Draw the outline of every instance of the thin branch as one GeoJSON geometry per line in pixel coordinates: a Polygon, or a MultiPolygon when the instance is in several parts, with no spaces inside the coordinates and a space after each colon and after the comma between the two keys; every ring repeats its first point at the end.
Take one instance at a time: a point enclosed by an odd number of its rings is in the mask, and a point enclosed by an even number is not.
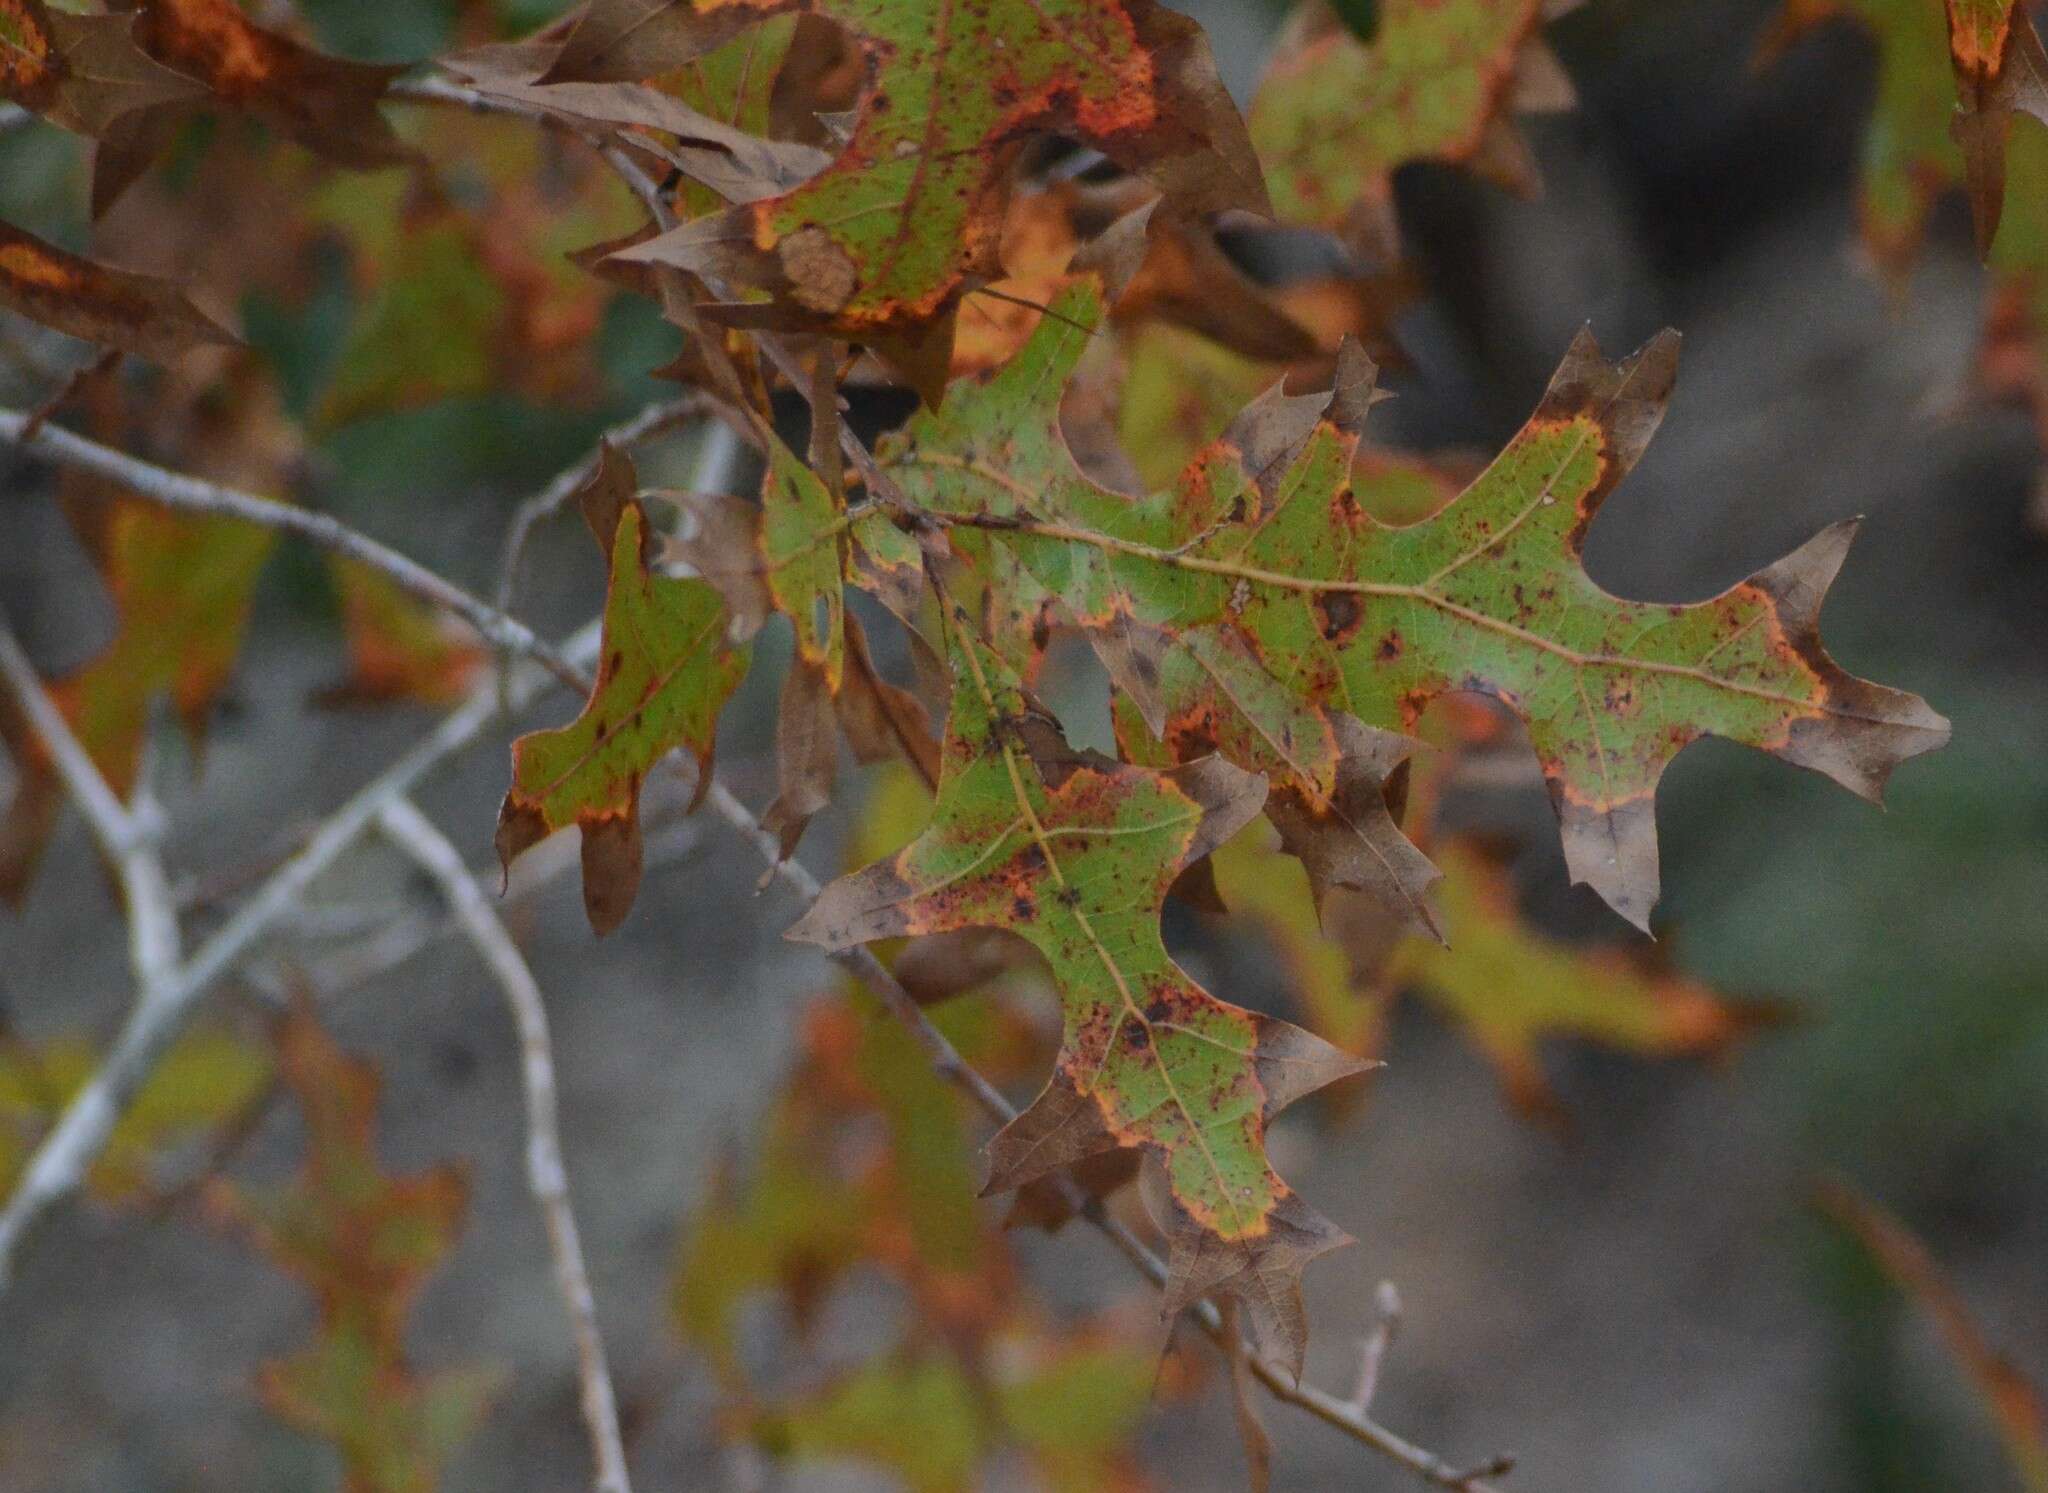
{"type": "Polygon", "coordinates": [[[177,914],[159,853],[163,820],[148,792],[145,771],[133,806],[123,806],[49,695],[13,631],[0,620],[0,675],[45,747],[105,858],[119,871],[128,920],[131,964],[136,981],[138,1008],[155,1003],[178,965],[180,950],[177,914]]]}
{"type": "Polygon", "coordinates": [[[29,416],[0,408],[0,439],[38,457],[114,481],[140,498],[179,511],[235,518],[301,537],[323,548],[378,570],[412,594],[458,615],[494,646],[536,659],[564,682],[583,688],[576,673],[555,650],[522,624],[406,556],[354,530],[330,516],[171,471],[51,425],[31,432],[29,416]]]}
{"type": "MultiPolygon", "coordinates": [[[[27,1232],[55,1203],[75,1190],[106,1145],[113,1127],[215,981],[241,961],[257,941],[298,902],[315,878],[333,864],[396,798],[409,793],[434,768],[472,743],[501,712],[498,689],[482,686],[425,737],[330,816],[283,866],[166,981],[151,1001],[139,1003],[114,1040],[98,1070],[77,1093],[35,1152],[0,1215],[0,1288],[10,1279],[14,1256],[27,1232]]],[[[519,670],[508,691],[508,708],[518,708],[550,685],[549,670],[519,670]]],[[[581,660],[595,658],[599,630],[593,625],[582,631],[561,650],[571,674],[582,678],[581,660]]]]}
{"type": "Polygon", "coordinates": [[[382,808],[379,827],[433,878],[479,955],[494,974],[506,998],[519,1037],[528,1132],[526,1152],[529,1185],[545,1221],[559,1291],[571,1321],[577,1351],[582,1413],[591,1443],[599,1493],[631,1493],[616,1400],[571,1203],[559,1132],[556,1078],[543,996],[520,950],[453,844],[405,797],[397,797],[382,808]]]}
{"type": "MultiPolygon", "coordinates": [[[[595,448],[585,460],[565,470],[545,488],[521,504],[515,513],[504,543],[495,602],[501,612],[512,611],[523,554],[534,529],[560,512],[596,472],[600,456],[595,448]]],[[[706,413],[713,406],[709,395],[695,391],[676,399],[650,404],[636,415],[606,431],[600,440],[622,451],[706,413]]]]}

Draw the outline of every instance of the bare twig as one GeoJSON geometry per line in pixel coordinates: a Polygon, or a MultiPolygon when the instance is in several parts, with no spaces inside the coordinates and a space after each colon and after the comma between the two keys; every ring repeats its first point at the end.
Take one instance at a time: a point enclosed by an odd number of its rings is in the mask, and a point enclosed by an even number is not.
{"type": "MultiPolygon", "coordinates": [[[[567,505],[596,472],[599,456],[595,449],[587,459],[567,469],[541,491],[522,503],[515,513],[504,544],[495,601],[500,611],[508,612],[513,608],[523,554],[533,530],[567,505]]],[[[713,405],[708,395],[694,391],[676,399],[650,404],[636,415],[606,431],[600,440],[622,451],[707,413],[713,405]]]]}
{"type": "Polygon", "coordinates": [[[556,1080],[546,1012],[541,992],[522,954],[452,843],[405,797],[397,797],[383,807],[379,821],[382,830],[432,876],[479,955],[494,974],[506,998],[520,1041],[528,1132],[526,1152],[529,1184],[545,1220],[559,1291],[570,1317],[577,1351],[582,1411],[591,1443],[599,1493],[631,1493],[614,1392],[571,1203],[558,1126],[556,1080]]]}
{"type": "Polygon", "coordinates": [[[411,594],[460,616],[490,644],[537,660],[564,682],[583,687],[577,675],[554,649],[522,624],[406,556],[326,515],[174,472],[51,425],[31,433],[29,417],[12,410],[0,409],[0,439],[42,458],[112,480],[139,497],[171,509],[240,519],[301,537],[325,549],[379,570],[411,594]]]}
{"type": "Polygon", "coordinates": [[[49,695],[12,630],[0,620],[0,675],[47,751],[107,861],[117,869],[126,903],[131,961],[136,981],[138,1008],[156,1003],[179,962],[180,948],[177,915],[159,852],[163,825],[143,773],[133,806],[122,805],[49,695]]]}
{"type": "Polygon", "coordinates": [[[1359,1376],[1351,1402],[1361,1414],[1369,1410],[1376,1396],[1381,1370],[1398,1330],[1402,1311],[1401,1297],[1392,1281],[1382,1281],[1376,1291],[1374,1325],[1361,1342],[1359,1376]]]}
{"type": "MultiPolygon", "coordinates": [[[[252,946],[297,903],[311,883],[348,849],[390,801],[410,792],[430,771],[474,741],[500,713],[499,691],[483,687],[325,821],[296,853],[162,985],[153,999],[138,1005],[114,1040],[98,1070],[78,1092],[38,1148],[0,1215],[0,1287],[10,1278],[13,1257],[24,1235],[52,1205],[75,1190],[106,1144],[113,1127],[212,984],[245,957],[252,946]]],[[[584,677],[580,661],[595,657],[598,633],[592,625],[561,650],[572,676],[584,677]]],[[[548,672],[536,668],[519,671],[508,694],[515,709],[549,685],[548,672]]]]}

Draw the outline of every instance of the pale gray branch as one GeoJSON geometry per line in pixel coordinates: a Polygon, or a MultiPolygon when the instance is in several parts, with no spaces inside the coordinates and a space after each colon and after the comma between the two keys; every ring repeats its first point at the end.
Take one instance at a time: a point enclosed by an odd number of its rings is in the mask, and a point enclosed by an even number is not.
{"type": "Polygon", "coordinates": [[[413,595],[456,614],[498,648],[536,659],[566,683],[576,684],[576,674],[554,649],[526,626],[406,556],[326,515],[171,471],[51,425],[31,431],[28,415],[0,408],[0,438],[35,456],[114,481],[142,499],[179,511],[235,518],[301,537],[322,548],[378,570],[413,595]]]}
{"type": "Polygon", "coordinates": [[[14,633],[0,620],[0,672],[21,711],[42,742],[73,800],[77,803],[100,850],[119,875],[125,903],[138,1007],[155,1002],[180,960],[180,943],[176,909],[159,854],[163,823],[143,772],[133,804],[123,806],[49,695],[14,633]]]}
{"type": "Polygon", "coordinates": [[[631,1493],[614,1392],[571,1202],[559,1131],[556,1078],[543,996],[522,954],[454,846],[406,797],[388,802],[380,812],[380,828],[436,881],[454,914],[505,995],[520,1042],[527,1125],[527,1178],[546,1225],[559,1291],[570,1318],[578,1358],[581,1406],[591,1444],[599,1493],[631,1493]]]}
{"type": "MultiPolygon", "coordinates": [[[[595,449],[587,459],[567,469],[541,491],[521,504],[515,513],[504,543],[495,605],[507,613],[513,607],[523,553],[534,529],[561,511],[596,472],[601,455],[595,449]]],[[[636,415],[605,432],[600,441],[623,451],[705,413],[713,406],[709,396],[694,391],[676,399],[650,404],[636,415]]]]}
{"type": "MultiPolygon", "coordinates": [[[[39,1145],[0,1215],[0,1287],[10,1279],[14,1255],[26,1233],[54,1203],[74,1191],[105,1147],[114,1126],[213,983],[245,957],[259,939],[351,845],[391,801],[410,792],[435,767],[470,744],[501,712],[498,689],[483,687],[325,821],[299,850],[146,1001],[138,1004],[114,1040],[100,1066],[39,1145]]],[[[536,667],[518,671],[507,693],[509,709],[521,706],[550,684],[549,674],[536,667]]],[[[592,624],[562,650],[572,674],[583,678],[581,661],[595,657],[599,630],[592,624]]]]}

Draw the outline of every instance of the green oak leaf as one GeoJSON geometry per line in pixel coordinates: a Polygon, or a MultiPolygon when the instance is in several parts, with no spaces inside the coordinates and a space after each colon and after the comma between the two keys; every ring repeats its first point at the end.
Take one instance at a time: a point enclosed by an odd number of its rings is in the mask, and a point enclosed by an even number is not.
{"type": "Polygon", "coordinates": [[[1392,176],[1396,167],[1423,159],[1473,165],[1516,191],[1535,184],[1534,166],[1507,118],[1512,106],[1555,107],[1568,103],[1571,90],[1548,52],[1535,52],[1540,62],[1527,62],[1524,55],[1539,47],[1543,0],[1387,0],[1380,6],[1377,34],[1370,44],[1357,38],[1320,0],[1309,0],[1296,13],[1277,45],[1247,115],[1251,139],[1267,178],[1276,212],[1282,220],[1343,229],[1349,238],[1392,250],[1392,176]],[[1549,87],[1531,90],[1528,73],[1538,71],[1549,87]]]}
{"type": "Polygon", "coordinates": [[[1012,0],[935,10],[921,0],[593,0],[543,82],[655,77],[723,44],[748,26],[794,11],[844,26],[866,62],[868,75],[852,122],[831,164],[795,189],[682,225],[617,255],[620,259],[669,264],[760,298],[719,311],[732,324],[814,329],[881,347],[905,367],[944,367],[957,299],[976,284],[1001,278],[1000,241],[1017,153],[1031,137],[1054,133],[1086,142],[1153,180],[1186,211],[1270,210],[1242,121],[1217,79],[1206,41],[1196,24],[1150,0],[1012,0]]]}
{"type": "Polygon", "coordinates": [[[527,734],[513,744],[513,781],[501,806],[496,842],[504,864],[546,836],[572,824],[581,826],[585,907],[590,923],[600,935],[617,927],[633,904],[643,865],[637,801],[644,776],[672,750],[685,747],[697,758],[699,795],[710,779],[718,715],[747,670],[748,650],[728,642],[728,612],[717,590],[703,580],[666,577],[649,568],[653,544],[630,460],[606,445],[598,472],[581,496],[582,511],[611,562],[600,664],[592,694],[578,720],[563,728],[527,734]]]}
{"type": "MultiPolygon", "coordinates": [[[[1170,651],[1195,637],[1244,649],[1295,699],[1383,730],[1408,731],[1432,700],[1460,690],[1495,696],[1526,722],[1561,821],[1570,872],[1642,928],[1659,893],[1653,797],[1664,766],[1698,736],[1723,735],[1813,769],[1874,800],[1895,763],[1943,744],[1949,726],[1920,699],[1853,678],[1826,656],[1817,633],[1821,598],[1844,558],[1856,524],[1835,524],[1795,553],[1704,604],[1623,601],[1595,585],[1580,562],[1594,515],[1652,438],[1676,372],[1677,338],[1668,332],[1619,365],[1605,361],[1588,333],[1573,344],[1536,412],[1498,458],[1444,510],[1407,528],[1382,525],[1356,500],[1351,475],[1357,439],[1341,381],[1329,418],[1277,440],[1270,421],[1245,428],[1252,461],[1228,438],[1198,454],[1173,488],[1140,501],[1102,490],[1079,473],[1059,442],[1059,393],[1101,311],[1100,290],[1084,279],[1063,295],[1017,361],[987,382],[958,392],[943,415],[920,414],[881,455],[911,498],[1013,555],[1075,621],[1112,644],[1100,650],[1112,672],[1158,673],[1158,655],[1131,655],[1130,636],[1148,629],[1170,651]]],[[[1312,803],[1334,803],[1334,762],[1253,705],[1249,692],[1219,690],[1168,708],[1167,735],[1184,757],[1212,749],[1265,771],[1312,803]],[[1246,713],[1249,728],[1178,719],[1177,710],[1246,713]]]]}
{"type": "Polygon", "coordinates": [[[1293,1025],[1224,1003],[1199,987],[1167,954],[1158,920],[1167,890],[1185,866],[1199,860],[1258,812],[1265,786],[1255,777],[1214,758],[1166,773],[1074,751],[954,603],[949,618],[954,689],[938,792],[929,827],[904,851],[830,885],[788,936],[837,950],[888,937],[992,926],[1014,930],[1046,956],[1064,1001],[1063,1041],[1052,1078],[1036,1101],[991,1142],[990,1192],[1021,1187],[1059,1168],[1117,1148],[1143,1148],[1162,1162],[1175,1213],[1166,1306],[1170,1312],[1213,1290],[1242,1297],[1261,1337],[1298,1369],[1306,1340],[1298,1276],[1307,1261],[1348,1241],[1344,1233],[1297,1197],[1270,1167],[1263,1143],[1268,1120],[1296,1098],[1367,1066],[1293,1025]]]}

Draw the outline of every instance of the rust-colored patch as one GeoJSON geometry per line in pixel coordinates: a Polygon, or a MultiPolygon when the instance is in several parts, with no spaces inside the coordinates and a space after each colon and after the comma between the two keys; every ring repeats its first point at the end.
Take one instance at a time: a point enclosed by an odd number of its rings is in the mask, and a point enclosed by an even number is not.
{"type": "Polygon", "coordinates": [[[52,82],[51,41],[47,16],[39,0],[0,0],[0,94],[16,98],[31,97],[52,82]]]}

